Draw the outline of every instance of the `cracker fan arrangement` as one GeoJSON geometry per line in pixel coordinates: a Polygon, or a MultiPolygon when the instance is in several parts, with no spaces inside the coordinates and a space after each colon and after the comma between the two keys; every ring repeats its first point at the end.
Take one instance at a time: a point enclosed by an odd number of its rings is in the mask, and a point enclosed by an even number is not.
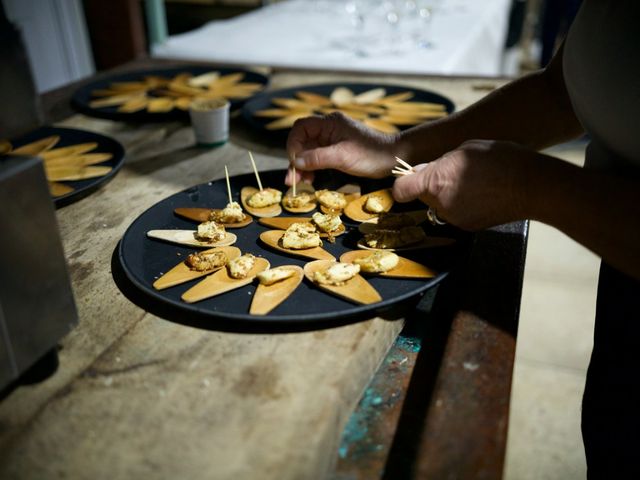
{"type": "Polygon", "coordinates": [[[415,101],[413,92],[405,91],[389,94],[385,88],[374,88],[357,94],[347,87],[335,87],[328,96],[302,89],[295,92],[291,98],[277,97],[271,98],[272,108],[259,109],[253,113],[255,117],[270,119],[263,127],[268,130],[279,130],[292,127],[296,120],[313,115],[322,115],[339,111],[373,129],[386,133],[396,133],[403,127],[413,126],[431,120],[444,117],[448,114],[446,105],[435,102],[415,101]]]}
{"type": "MultiPolygon", "coordinates": [[[[104,151],[96,139],[111,144],[116,144],[116,142],[96,134],[79,130],[48,128],[41,131],[51,131],[57,133],[52,135],[45,134],[36,140],[28,142],[16,147],[8,140],[0,140],[0,156],[39,156],[42,160],[51,196],[55,199],[69,195],[88,186],[78,183],[87,180],[94,180],[98,182],[114,171],[114,166],[104,163],[111,163],[114,158],[114,153],[110,151],[104,151]],[[65,136],[90,140],[77,143],[69,143],[69,137],[64,144],[61,138],[65,136]]],[[[121,154],[117,152],[118,160],[121,161],[121,154]]],[[[118,144],[118,150],[122,149],[118,144]]]]}
{"type": "Polygon", "coordinates": [[[265,86],[261,83],[244,81],[246,75],[242,72],[223,74],[218,71],[211,71],[197,75],[187,72],[178,73],[171,77],[156,75],[147,75],[136,81],[119,81],[110,83],[106,88],[95,89],[91,91],[92,100],[87,104],[91,108],[117,107],[117,111],[121,113],[133,113],[143,111],[151,113],[166,113],[175,109],[187,111],[192,101],[198,99],[226,99],[231,101],[246,99],[258,92],[265,86]]]}

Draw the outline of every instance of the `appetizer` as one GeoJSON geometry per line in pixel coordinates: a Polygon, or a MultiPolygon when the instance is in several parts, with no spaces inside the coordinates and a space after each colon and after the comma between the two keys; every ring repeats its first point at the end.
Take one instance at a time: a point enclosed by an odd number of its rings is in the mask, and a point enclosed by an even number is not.
{"type": "Polygon", "coordinates": [[[337,215],[333,215],[337,218],[333,219],[333,216],[325,222],[319,217],[315,217],[319,220],[317,222],[311,217],[284,217],[262,218],[258,221],[263,225],[280,230],[285,230],[290,227],[293,223],[310,223],[316,226],[321,238],[328,238],[332,241],[330,237],[335,237],[345,233],[346,229],[339,216],[337,215]],[[337,225],[334,229],[332,224],[337,225]],[[319,221],[322,225],[318,225],[319,221]],[[325,227],[328,231],[324,231],[325,227]]]}
{"type": "Polygon", "coordinates": [[[211,270],[224,266],[228,263],[229,259],[224,251],[217,250],[215,251],[209,251],[189,254],[185,260],[185,264],[192,270],[200,272],[211,270]]]}
{"type": "Polygon", "coordinates": [[[269,269],[259,273],[256,277],[261,285],[269,286],[282,281],[295,275],[297,271],[289,267],[274,267],[276,268],[269,269]]]}
{"type": "Polygon", "coordinates": [[[233,201],[230,184],[229,176],[227,167],[225,164],[225,174],[228,197],[228,204],[222,209],[190,208],[175,208],[174,213],[183,217],[200,222],[209,221],[213,221],[226,227],[231,228],[240,228],[249,225],[252,221],[252,217],[244,213],[241,207],[238,203],[233,201]]]}
{"type": "Polygon", "coordinates": [[[378,302],[382,300],[380,295],[371,284],[364,279],[359,273],[359,266],[351,263],[339,262],[324,260],[316,260],[306,264],[304,268],[304,273],[307,279],[319,288],[344,299],[360,304],[370,304],[378,302]]]}
{"type": "Polygon", "coordinates": [[[379,216],[361,223],[358,228],[362,234],[367,234],[379,230],[400,230],[401,228],[418,225],[428,219],[427,209],[402,213],[393,213],[389,212],[380,214],[379,216]]]}
{"type": "Polygon", "coordinates": [[[194,235],[195,239],[199,241],[208,242],[212,243],[220,241],[226,237],[226,232],[224,226],[214,221],[208,221],[202,223],[198,225],[197,230],[194,235]]]}
{"type": "Polygon", "coordinates": [[[221,210],[212,210],[209,217],[209,220],[216,222],[220,224],[235,224],[240,223],[245,221],[247,216],[243,211],[240,205],[236,202],[230,202],[221,210]]]}
{"type": "Polygon", "coordinates": [[[195,279],[205,276],[224,267],[228,261],[239,256],[241,252],[237,247],[230,246],[218,247],[195,254],[191,254],[184,260],[162,275],[153,283],[153,287],[158,290],[162,290],[195,279]]]}
{"type": "Polygon", "coordinates": [[[423,241],[427,238],[423,229],[416,226],[404,227],[398,230],[384,230],[380,229],[373,232],[369,233],[364,236],[364,242],[368,247],[378,249],[391,249],[400,248],[423,241]]]}
{"type": "Polygon", "coordinates": [[[222,268],[208,276],[185,292],[181,297],[184,302],[191,303],[203,300],[250,284],[258,273],[269,268],[270,264],[266,259],[254,256],[250,254],[245,254],[229,262],[226,269],[222,268]]]}
{"type": "Polygon", "coordinates": [[[327,260],[335,260],[335,257],[321,247],[320,237],[313,226],[308,223],[303,223],[288,232],[286,243],[284,241],[285,231],[281,230],[273,230],[262,232],[259,237],[262,242],[274,249],[291,255],[309,258],[327,260]]]}
{"type": "Polygon", "coordinates": [[[347,206],[347,201],[344,193],[325,189],[317,191],[315,194],[318,201],[322,206],[331,211],[341,211],[347,206]]]}
{"type": "MultiPolygon", "coordinates": [[[[317,202],[315,195],[315,190],[310,183],[302,182],[298,182],[293,184],[291,188],[285,194],[282,201],[282,206],[288,211],[295,213],[305,213],[310,212],[316,208],[317,202]]],[[[292,166],[293,172],[293,179],[297,178],[295,166],[292,166]]]]}
{"type": "Polygon", "coordinates": [[[343,224],[339,215],[333,214],[325,214],[317,212],[312,215],[312,222],[320,232],[326,233],[328,237],[328,241],[332,243],[335,242],[335,236],[344,230],[340,228],[343,224]]]}
{"type": "Polygon", "coordinates": [[[397,278],[420,279],[432,278],[436,276],[436,272],[422,264],[406,258],[398,256],[394,253],[388,251],[376,250],[372,252],[367,250],[354,250],[344,253],[340,258],[341,262],[358,264],[362,272],[389,278],[397,278]]]}
{"type": "MultiPolygon", "coordinates": [[[[199,247],[207,247],[205,248],[228,246],[234,244],[237,240],[237,236],[227,232],[215,233],[215,228],[201,227],[201,234],[205,236],[200,237],[198,231],[190,230],[179,230],[175,229],[157,230],[151,230],[147,232],[147,237],[183,245],[199,247]],[[217,240],[212,240],[206,239],[209,235],[217,240]]],[[[203,222],[206,223],[216,223],[214,222],[203,222]]]]}
{"type": "Polygon", "coordinates": [[[416,219],[412,216],[407,214],[401,213],[384,213],[379,216],[377,224],[377,229],[399,229],[404,227],[415,226],[416,224],[416,219]]]}
{"type": "Polygon", "coordinates": [[[255,192],[247,198],[246,202],[249,207],[258,209],[267,207],[281,203],[282,196],[282,192],[278,190],[271,188],[267,188],[255,192]]]}
{"type": "Polygon", "coordinates": [[[254,161],[252,153],[248,151],[258,186],[258,189],[248,186],[241,189],[241,201],[245,209],[251,214],[260,217],[274,217],[279,215],[282,211],[280,204],[282,197],[282,192],[272,188],[263,188],[261,180],[254,161]]]}
{"type": "Polygon", "coordinates": [[[320,235],[317,231],[315,226],[309,223],[294,223],[283,234],[281,243],[283,248],[297,250],[319,247],[323,245],[320,235]]]}
{"type": "Polygon", "coordinates": [[[310,208],[315,208],[316,199],[314,194],[310,192],[303,191],[298,193],[294,196],[295,195],[285,195],[282,200],[282,205],[288,210],[297,209],[295,210],[310,208]]]}
{"type": "Polygon", "coordinates": [[[356,276],[360,270],[360,265],[349,263],[336,262],[327,268],[322,270],[315,271],[312,277],[313,281],[319,284],[324,285],[340,286],[345,284],[349,280],[356,276]]]}
{"type": "Polygon", "coordinates": [[[390,211],[394,203],[390,188],[369,193],[348,203],[344,210],[345,215],[355,221],[362,222],[370,220],[386,212],[390,211]]]}
{"type": "Polygon", "coordinates": [[[371,213],[378,214],[385,212],[387,207],[386,207],[383,196],[373,194],[368,196],[364,204],[363,209],[367,212],[371,213]]]}
{"type": "Polygon", "coordinates": [[[248,274],[254,266],[256,261],[256,257],[249,253],[240,256],[232,260],[227,264],[229,276],[235,279],[241,279],[246,278],[248,274]]]}
{"type": "Polygon", "coordinates": [[[304,276],[302,268],[295,265],[285,265],[271,269],[265,270],[257,275],[259,283],[257,287],[250,306],[250,313],[254,315],[265,315],[278,306],[290,296],[300,284],[304,276]]]}
{"type": "Polygon", "coordinates": [[[383,273],[393,269],[399,264],[399,256],[392,252],[379,250],[380,251],[375,251],[366,256],[354,259],[353,263],[359,266],[362,272],[371,273],[383,273]]]}

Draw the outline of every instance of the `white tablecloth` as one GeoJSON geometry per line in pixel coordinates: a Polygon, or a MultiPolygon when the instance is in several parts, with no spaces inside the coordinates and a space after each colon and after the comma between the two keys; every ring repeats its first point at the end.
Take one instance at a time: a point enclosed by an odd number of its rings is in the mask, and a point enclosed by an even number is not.
{"type": "Polygon", "coordinates": [[[407,9],[405,1],[390,2],[367,0],[349,2],[345,0],[290,0],[274,4],[228,20],[210,22],[197,30],[170,37],[165,43],[153,46],[152,55],[156,57],[211,61],[223,63],[361,72],[490,76],[500,75],[511,0],[442,0],[433,12],[430,23],[418,14],[416,9],[407,9]],[[347,5],[359,7],[362,17],[348,13],[347,5]],[[363,18],[364,22],[358,23],[357,18],[363,18]]]}

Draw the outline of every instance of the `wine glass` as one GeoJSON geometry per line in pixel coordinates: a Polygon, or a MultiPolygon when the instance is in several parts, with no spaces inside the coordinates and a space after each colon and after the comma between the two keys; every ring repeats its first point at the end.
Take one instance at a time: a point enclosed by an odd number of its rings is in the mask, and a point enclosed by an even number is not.
{"type": "Polygon", "coordinates": [[[433,48],[435,45],[432,39],[433,23],[434,14],[440,7],[440,0],[415,0],[416,9],[415,12],[415,16],[418,24],[415,33],[415,40],[419,48],[433,48]]]}

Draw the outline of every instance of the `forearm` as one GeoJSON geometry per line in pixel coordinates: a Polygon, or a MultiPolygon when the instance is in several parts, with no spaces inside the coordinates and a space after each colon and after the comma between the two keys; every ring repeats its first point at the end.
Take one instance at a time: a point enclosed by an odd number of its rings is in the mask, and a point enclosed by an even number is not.
{"type": "Polygon", "coordinates": [[[554,158],[540,155],[536,164],[530,166],[524,189],[524,217],[537,220],[556,227],[601,257],[608,263],[623,272],[640,279],[640,180],[580,168],[554,158]]]}
{"type": "Polygon", "coordinates": [[[565,86],[560,63],[562,58],[557,58],[550,67],[518,79],[493,92],[469,107],[441,120],[425,124],[406,131],[401,134],[397,143],[397,155],[413,164],[420,163],[434,159],[455,148],[465,141],[472,139],[484,139],[512,141],[536,150],[574,138],[580,135],[582,128],[575,116],[565,86]]]}

